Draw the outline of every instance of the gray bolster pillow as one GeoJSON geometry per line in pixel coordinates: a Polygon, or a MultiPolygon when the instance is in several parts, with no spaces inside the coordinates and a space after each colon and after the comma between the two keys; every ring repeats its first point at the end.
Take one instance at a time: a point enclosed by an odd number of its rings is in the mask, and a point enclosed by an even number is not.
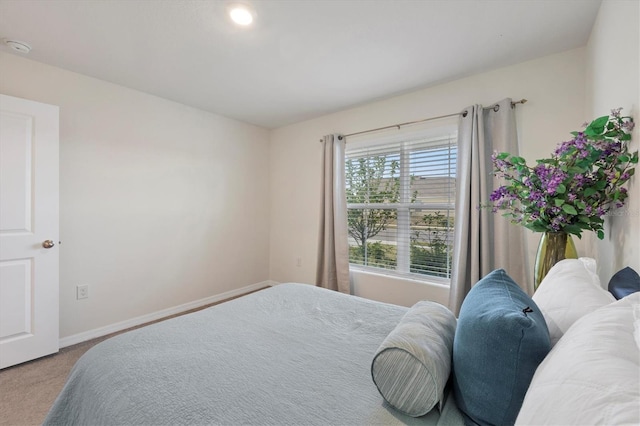
{"type": "Polygon", "coordinates": [[[456,328],[456,318],[450,310],[435,302],[421,301],[409,309],[392,332],[385,339],[376,352],[371,367],[372,378],[383,398],[392,406],[401,412],[413,417],[418,417],[426,414],[442,401],[444,389],[450,376],[454,336],[456,328]]]}

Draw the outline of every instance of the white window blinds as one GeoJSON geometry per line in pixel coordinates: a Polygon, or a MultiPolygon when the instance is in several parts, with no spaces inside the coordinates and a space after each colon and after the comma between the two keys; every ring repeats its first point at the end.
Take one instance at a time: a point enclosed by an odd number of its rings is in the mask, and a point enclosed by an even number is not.
{"type": "Polygon", "coordinates": [[[448,280],[450,276],[453,239],[457,138],[455,132],[442,132],[446,134],[428,138],[424,137],[367,146],[362,144],[351,148],[348,142],[345,159],[349,241],[350,247],[350,263],[365,267],[382,269],[390,273],[406,275],[437,277],[448,280]]]}

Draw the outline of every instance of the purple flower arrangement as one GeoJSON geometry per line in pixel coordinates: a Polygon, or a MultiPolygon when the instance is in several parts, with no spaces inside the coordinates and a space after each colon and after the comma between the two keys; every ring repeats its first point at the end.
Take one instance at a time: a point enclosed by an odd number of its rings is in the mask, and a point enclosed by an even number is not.
{"type": "Polygon", "coordinates": [[[581,132],[572,132],[573,138],[558,145],[550,158],[538,160],[534,167],[528,166],[524,158],[506,153],[494,153],[492,158],[496,175],[505,183],[493,191],[490,197],[491,204],[482,207],[491,207],[492,211],[505,210],[504,216],[509,217],[513,223],[520,224],[536,232],[563,232],[581,237],[582,230],[595,231],[599,239],[604,239],[603,218],[611,208],[621,208],[629,194],[623,185],[633,176],[638,159],[638,152],[630,153],[628,147],[634,123],[631,117],[620,116],[622,108],[611,110],[611,115],[595,119],[581,132]]]}

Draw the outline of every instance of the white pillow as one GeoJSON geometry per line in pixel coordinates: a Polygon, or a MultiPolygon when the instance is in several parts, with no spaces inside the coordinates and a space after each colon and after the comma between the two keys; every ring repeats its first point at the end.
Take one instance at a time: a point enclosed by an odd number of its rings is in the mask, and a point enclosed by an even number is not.
{"type": "Polygon", "coordinates": [[[551,268],[532,297],[542,312],[549,330],[552,348],[574,322],[583,316],[615,301],[614,296],[606,290],[601,287],[599,278],[596,272],[595,260],[590,258],[582,258],[578,259],[566,259],[559,262],[551,268]]]}
{"type": "Polygon", "coordinates": [[[634,337],[636,341],[636,343],[639,349],[640,349],[640,304],[634,304],[633,306],[634,320],[634,337]]]}
{"type": "Polygon", "coordinates": [[[571,425],[600,424],[607,425],[640,424],[640,350],[634,340],[634,310],[640,306],[640,293],[635,293],[583,317],[572,326],[539,366],[533,378],[515,424],[530,425],[571,425]]]}

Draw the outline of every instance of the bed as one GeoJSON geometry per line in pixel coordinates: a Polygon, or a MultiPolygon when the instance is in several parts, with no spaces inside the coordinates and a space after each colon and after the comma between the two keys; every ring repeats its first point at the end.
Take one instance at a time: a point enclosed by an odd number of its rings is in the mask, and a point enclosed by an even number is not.
{"type": "Polygon", "coordinates": [[[154,425],[203,424],[318,425],[368,424],[372,425],[415,424],[426,425],[463,424],[462,419],[450,397],[443,407],[419,418],[413,418],[399,413],[385,403],[372,381],[370,369],[373,354],[407,311],[404,307],[376,302],[302,284],[282,284],[204,310],[128,332],[98,344],[79,359],[44,423],[61,425],[78,424],[143,424],[154,425]]]}
{"type": "MultiPolygon", "coordinates": [[[[617,300],[600,284],[593,259],[566,259],[552,268],[532,299],[502,270],[493,271],[477,283],[467,295],[457,318],[446,308],[432,302],[420,302],[410,308],[381,303],[302,284],[282,284],[203,310],[125,333],[94,346],[78,360],[43,424],[48,425],[332,425],[593,424],[640,424],[640,290],[617,300]],[[436,390],[426,395],[433,381],[436,390]],[[417,411],[408,403],[419,402],[417,411]]],[[[636,273],[633,284],[640,289],[640,278],[636,273]]]]}

